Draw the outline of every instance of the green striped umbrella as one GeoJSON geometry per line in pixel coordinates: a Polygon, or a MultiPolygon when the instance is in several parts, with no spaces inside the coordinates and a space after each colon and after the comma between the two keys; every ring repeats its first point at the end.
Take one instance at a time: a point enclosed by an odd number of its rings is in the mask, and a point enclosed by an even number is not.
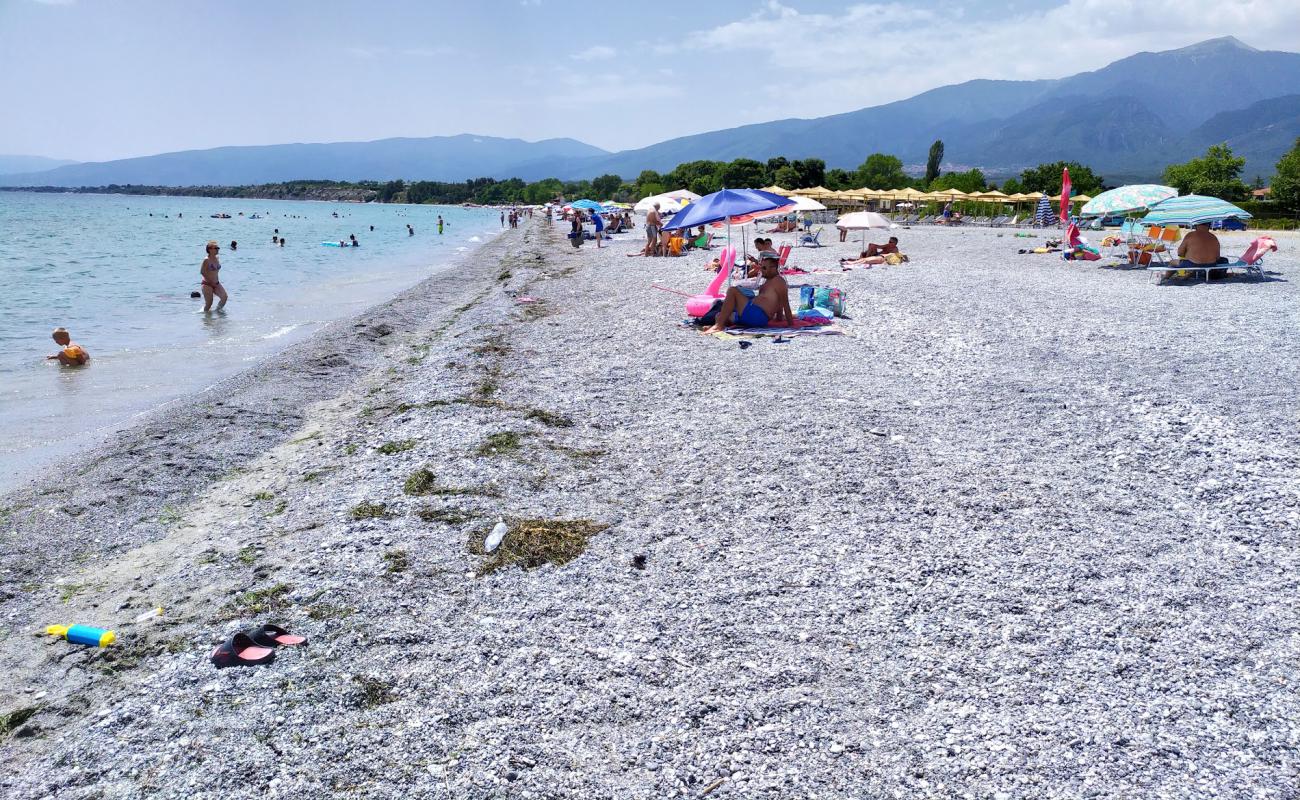
{"type": "Polygon", "coordinates": [[[1157,203],[1144,218],[1142,223],[1152,225],[1172,225],[1191,226],[1202,223],[1211,223],[1229,218],[1248,219],[1253,215],[1238,207],[1218,198],[1196,195],[1179,196],[1157,203]]]}
{"type": "Polygon", "coordinates": [[[1096,216],[1111,216],[1146,210],[1161,202],[1177,195],[1177,189],[1167,186],[1148,184],[1137,184],[1124,186],[1103,192],[1097,195],[1084,205],[1079,214],[1084,217],[1096,216]]]}

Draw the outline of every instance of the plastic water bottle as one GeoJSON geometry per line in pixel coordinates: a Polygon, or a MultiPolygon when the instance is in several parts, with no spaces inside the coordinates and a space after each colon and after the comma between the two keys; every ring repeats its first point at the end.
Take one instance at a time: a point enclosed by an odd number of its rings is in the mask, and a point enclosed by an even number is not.
{"type": "Polygon", "coordinates": [[[70,642],[89,646],[104,647],[111,645],[116,639],[116,634],[112,631],[88,626],[73,624],[75,625],[49,625],[46,630],[47,634],[64,638],[70,642]]]}

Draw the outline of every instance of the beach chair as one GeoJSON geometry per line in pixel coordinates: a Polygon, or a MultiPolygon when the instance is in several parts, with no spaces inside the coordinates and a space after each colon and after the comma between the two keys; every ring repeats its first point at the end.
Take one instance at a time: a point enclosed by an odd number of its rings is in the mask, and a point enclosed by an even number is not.
{"type": "Polygon", "coordinates": [[[1263,279],[1264,275],[1263,270],[1264,258],[1267,253],[1277,251],[1278,247],[1275,240],[1268,236],[1261,236],[1253,240],[1241,257],[1225,266],[1232,268],[1244,268],[1247,275],[1263,279]]]}
{"type": "Polygon", "coordinates": [[[709,250],[712,236],[712,232],[706,232],[692,241],[692,248],[709,250]]]}
{"type": "Polygon", "coordinates": [[[778,250],[779,258],[778,268],[784,268],[792,250],[792,246],[788,243],[783,243],[778,250]]]}
{"type": "Polygon", "coordinates": [[[823,228],[819,226],[813,233],[802,235],[799,240],[799,245],[807,247],[819,247],[823,246],[820,242],[820,238],[823,228]]]}
{"type": "Polygon", "coordinates": [[[919,214],[909,214],[903,220],[902,224],[907,225],[912,225],[917,224],[919,218],[919,214]]]}

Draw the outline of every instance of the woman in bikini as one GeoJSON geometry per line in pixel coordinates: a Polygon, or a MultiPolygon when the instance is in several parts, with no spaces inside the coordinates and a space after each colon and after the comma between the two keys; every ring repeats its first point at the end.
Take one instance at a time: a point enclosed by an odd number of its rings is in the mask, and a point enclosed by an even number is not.
{"type": "Polygon", "coordinates": [[[220,282],[218,275],[221,265],[218,257],[219,245],[214,241],[209,241],[206,247],[207,255],[200,268],[202,292],[205,303],[203,311],[208,312],[211,308],[214,295],[221,300],[216,307],[218,311],[222,310],[228,299],[228,294],[220,282]]]}

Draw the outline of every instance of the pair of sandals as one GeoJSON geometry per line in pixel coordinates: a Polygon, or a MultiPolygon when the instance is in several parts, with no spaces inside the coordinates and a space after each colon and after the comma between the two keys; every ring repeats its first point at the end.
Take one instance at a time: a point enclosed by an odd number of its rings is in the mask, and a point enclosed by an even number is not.
{"type": "Polygon", "coordinates": [[[300,646],[306,643],[306,637],[294,635],[279,626],[269,623],[249,631],[236,632],[213,651],[210,659],[217,668],[265,665],[274,660],[276,648],[282,646],[300,646]]]}

